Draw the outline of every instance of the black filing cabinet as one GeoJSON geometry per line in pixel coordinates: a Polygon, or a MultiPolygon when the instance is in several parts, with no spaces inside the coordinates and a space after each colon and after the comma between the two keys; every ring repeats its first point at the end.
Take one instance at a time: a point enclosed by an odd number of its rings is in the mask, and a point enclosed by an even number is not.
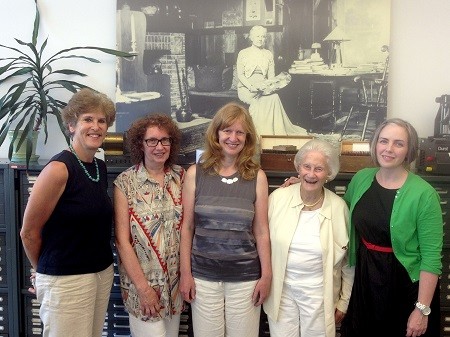
{"type": "MultiPolygon", "coordinates": [[[[33,166],[27,172],[24,167],[13,165],[5,161],[0,161],[0,337],[21,337],[42,336],[42,326],[39,316],[39,304],[34,296],[28,292],[30,271],[30,264],[24,253],[19,236],[23,213],[34,182],[43,166],[39,165],[33,166]]],[[[450,337],[450,204],[450,176],[433,176],[421,175],[440,193],[444,228],[443,273],[440,280],[441,292],[441,337],[450,337]]],[[[115,276],[108,309],[105,321],[103,336],[108,337],[121,337],[130,336],[128,321],[128,315],[125,310],[120,293],[119,278],[117,268],[117,255],[115,252],[115,276]]],[[[353,174],[349,173],[342,173],[326,185],[329,189],[342,196],[353,174]]],[[[179,337],[193,337],[192,321],[189,306],[181,317],[179,337]]],[[[292,173],[266,171],[269,182],[269,193],[280,186],[292,173]]],[[[108,167],[108,173],[109,192],[112,198],[113,181],[118,174],[127,167],[108,167]]],[[[262,310],[259,337],[270,337],[266,314],[262,310]]],[[[112,238],[111,243],[114,249],[114,234],[112,225],[112,238]]]]}
{"type": "MultiPolygon", "coordinates": [[[[21,243],[17,241],[18,252],[19,272],[15,282],[20,285],[17,295],[19,318],[17,333],[11,334],[11,336],[24,337],[36,337],[42,335],[42,324],[39,317],[39,304],[34,295],[30,294],[27,290],[30,286],[29,278],[31,274],[31,266],[23,250],[21,243]]],[[[114,277],[108,309],[106,315],[102,337],[130,337],[128,314],[125,310],[120,292],[120,285],[117,260],[118,258],[114,243],[114,231],[112,225],[112,237],[111,244],[113,248],[114,258],[114,277]]],[[[13,193],[16,197],[16,204],[17,218],[15,236],[20,230],[23,214],[33,185],[43,166],[32,166],[27,172],[24,167],[16,167],[11,170],[16,191],[13,193]]],[[[180,337],[193,337],[189,306],[181,316],[180,329],[180,337]]],[[[113,182],[116,176],[127,167],[110,167],[108,170],[108,192],[112,200],[113,197],[113,182]]]]}
{"type": "Polygon", "coordinates": [[[17,295],[18,291],[17,274],[18,276],[17,258],[17,251],[18,237],[16,225],[16,211],[14,194],[15,188],[8,162],[0,160],[0,337],[13,336],[18,336],[17,332],[19,328],[18,306],[17,295]]]}

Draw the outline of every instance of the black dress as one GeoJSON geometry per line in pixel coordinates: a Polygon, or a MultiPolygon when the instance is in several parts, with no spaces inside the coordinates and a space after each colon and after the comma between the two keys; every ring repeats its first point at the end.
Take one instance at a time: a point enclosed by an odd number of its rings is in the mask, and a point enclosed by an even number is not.
{"type": "MultiPolygon", "coordinates": [[[[367,249],[365,245],[360,241],[358,245],[354,284],[348,310],[341,327],[341,337],[363,337],[380,336],[405,337],[407,322],[417,300],[419,282],[412,282],[406,270],[392,252],[387,253],[367,249]]],[[[397,190],[384,188],[374,179],[373,183],[355,206],[352,217],[358,237],[378,246],[392,247],[389,226],[392,209],[397,190]]],[[[429,336],[438,337],[440,329],[439,285],[438,285],[431,305],[432,313],[429,317],[427,333],[421,336],[429,336]]]]}

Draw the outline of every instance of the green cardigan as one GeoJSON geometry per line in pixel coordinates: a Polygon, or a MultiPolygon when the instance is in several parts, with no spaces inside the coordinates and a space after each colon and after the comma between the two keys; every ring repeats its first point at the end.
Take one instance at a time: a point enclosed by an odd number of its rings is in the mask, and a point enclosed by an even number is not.
{"type": "MultiPolygon", "coordinates": [[[[397,192],[393,206],[390,223],[391,242],[395,256],[407,270],[412,281],[415,282],[419,280],[419,275],[421,270],[440,275],[442,271],[441,255],[443,243],[443,221],[439,195],[432,186],[419,176],[409,172],[407,179],[404,184],[397,192]]],[[[344,197],[350,209],[350,219],[356,204],[364,193],[370,186],[379,168],[365,168],[356,173],[349,184],[344,197]]],[[[349,262],[352,267],[356,262],[356,249],[359,241],[356,237],[354,223],[350,221],[349,262]]]]}

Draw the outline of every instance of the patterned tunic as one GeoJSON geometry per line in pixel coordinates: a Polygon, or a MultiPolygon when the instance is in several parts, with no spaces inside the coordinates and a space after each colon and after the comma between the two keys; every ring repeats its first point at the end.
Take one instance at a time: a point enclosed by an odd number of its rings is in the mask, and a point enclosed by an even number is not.
{"type": "Polygon", "coordinates": [[[159,295],[162,308],[159,317],[154,318],[141,315],[139,299],[136,288],[127,275],[125,269],[119,262],[120,286],[125,307],[128,312],[141,319],[155,321],[165,318],[169,318],[176,314],[180,314],[183,309],[183,300],[179,292],[179,252],[182,211],[181,186],[184,180],[185,170],[177,165],[166,169],[163,188],[156,181],[150,177],[142,163],[126,170],[117,177],[114,183],[126,196],[128,201],[129,219],[132,245],[137,256],[141,267],[149,283],[159,295]]]}

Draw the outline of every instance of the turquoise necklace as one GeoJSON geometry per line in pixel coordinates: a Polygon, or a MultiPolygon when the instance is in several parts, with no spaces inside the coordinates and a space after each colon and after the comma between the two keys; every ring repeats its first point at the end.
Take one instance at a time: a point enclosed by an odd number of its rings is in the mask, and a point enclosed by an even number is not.
{"type": "Polygon", "coordinates": [[[85,173],[90,180],[94,182],[98,182],[100,178],[98,164],[95,157],[94,156],[94,160],[96,171],[96,178],[93,178],[88,171],[85,166],[80,159],[76,153],[71,143],[69,146],[70,151],[74,154],[80,165],[83,169],[85,173]]]}

